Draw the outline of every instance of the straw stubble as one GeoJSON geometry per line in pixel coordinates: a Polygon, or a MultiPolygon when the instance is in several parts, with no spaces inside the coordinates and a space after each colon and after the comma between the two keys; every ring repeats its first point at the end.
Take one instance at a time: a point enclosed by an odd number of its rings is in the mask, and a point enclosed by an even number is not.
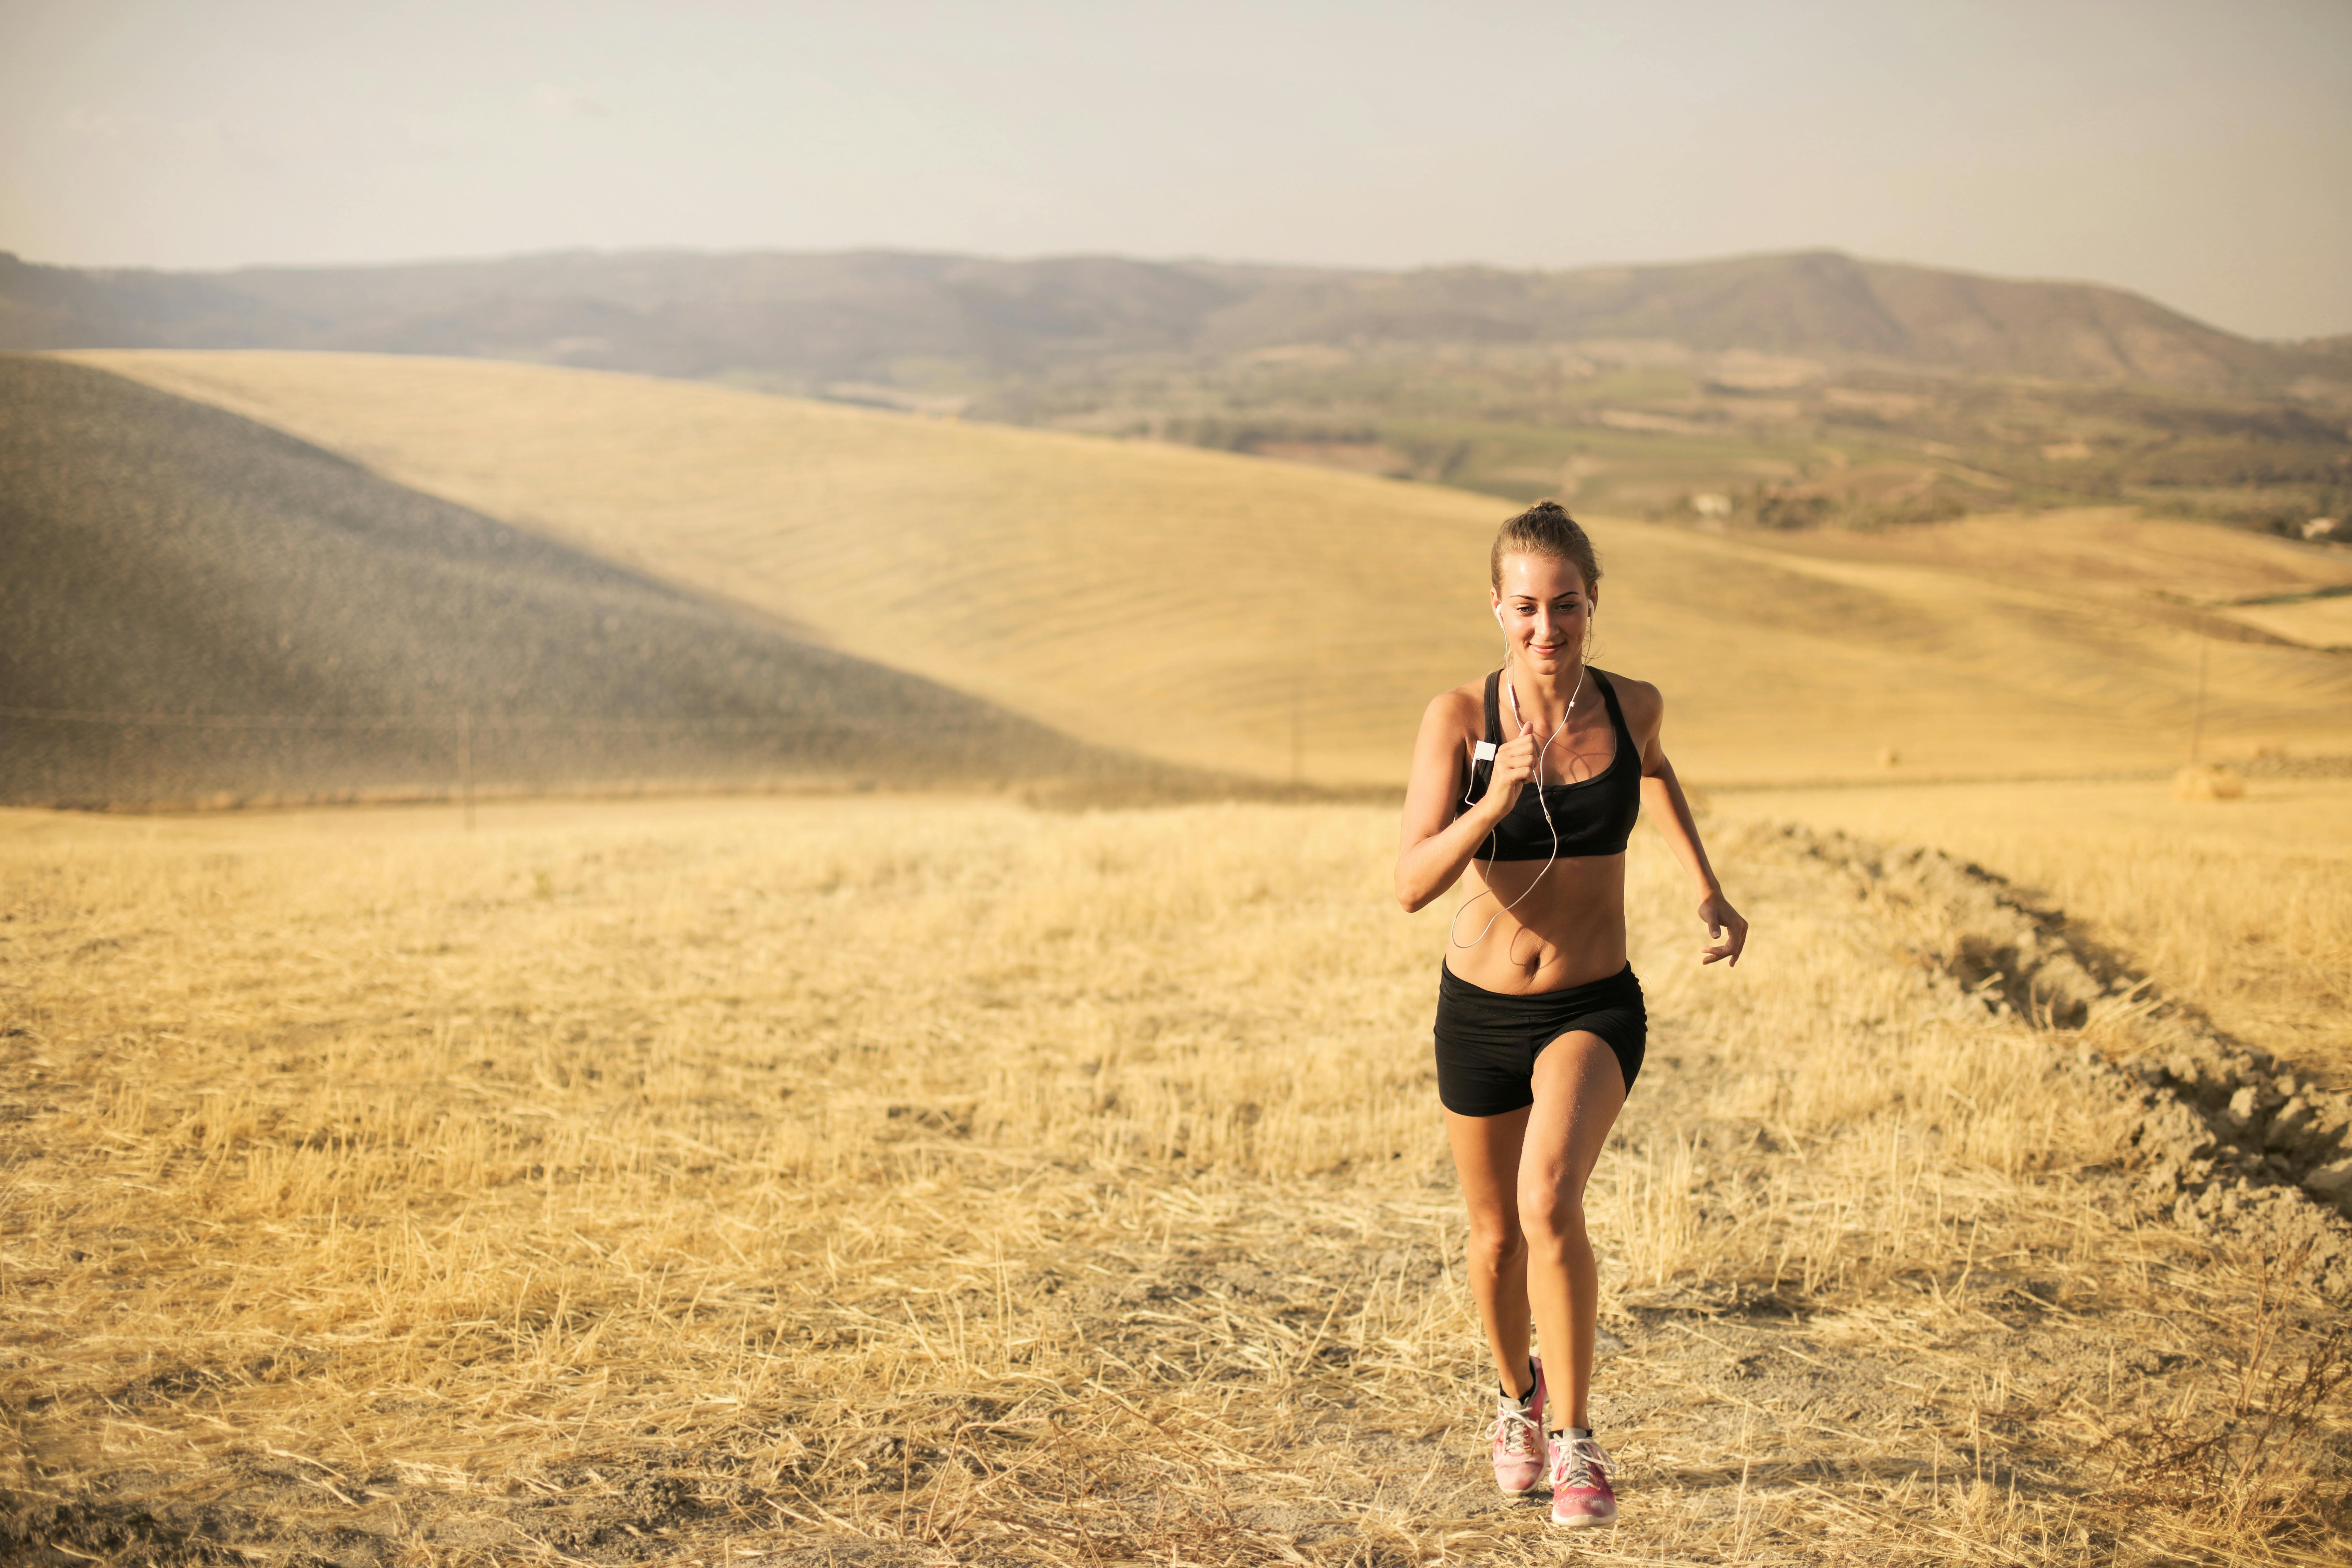
{"type": "MultiPolygon", "coordinates": [[[[226,1549],[406,1562],[681,1560],[812,1552],[866,1561],[1368,1563],[1549,1555],[1541,1507],[1496,1498],[1477,1438],[1486,1375],[1457,1259],[1465,1231],[1437,1125],[1426,1040],[1444,910],[1401,918],[1385,887],[1394,819],[1380,810],[1226,806],[1056,816],[995,804],[864,800],[490,808],[470,838],[439,812],[134,823],[8,819],[6,1208],[12,1530],[127,1561],[226,1549]]],[[[2261,1251],[2173,1232],[2124,1172],[2130,1107],[2063,1063],[2085,1037],[1997,1013],[1922,963],[1939,913],[1773,830],[1738,829],[1717,848],[1759,936],[1738,971],[1702,970],[1680,874],[1644,835],[1631,869],[1635,952],[1655,1022],[1651,1060],[1591,1194],[1605,1289],[1598,1417],[1622,1466],[1627,1524],[1591,1546],[1597,1560],[2131,1561],[2312,1550],[2326,1541],[2307,1431],[2283,1436],[2232,1493],[2188,1487],[2155,1511],[2102,1486],[2143,1433],[2219,1417],[2236,1391],[2313,1361],[2294,1280],[2273,1289],[2272,1363],[2231,1369],[2261,1251]]]]}

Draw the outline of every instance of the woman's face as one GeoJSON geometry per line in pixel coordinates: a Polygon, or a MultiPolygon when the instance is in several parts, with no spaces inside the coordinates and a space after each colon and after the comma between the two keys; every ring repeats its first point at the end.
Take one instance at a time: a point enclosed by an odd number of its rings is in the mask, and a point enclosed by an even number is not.
{"type": "Polygon", "coordinates": [[[1595,600],[1577,565],[1570,560],[1513,553],[1503,561],[1501,586],[1492,594],[1509,648],[1528,668],[1539,672],[1570,668],[1582,656],[1595,600]]]}

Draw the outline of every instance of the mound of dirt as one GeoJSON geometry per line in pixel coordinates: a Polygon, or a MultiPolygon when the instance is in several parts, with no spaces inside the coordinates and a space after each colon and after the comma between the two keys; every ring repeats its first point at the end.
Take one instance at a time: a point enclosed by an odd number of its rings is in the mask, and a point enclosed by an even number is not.
{"type": "Polygon", "coordinates": [[[77,364],[0,357],[0,531],[9,553],[0,589],[0,803],[99,806],[446,795],[464,786],[505,793],[579,788],[863,781],[897,784],[1171,774],[1097,749],[930,681],[838,653],[522,530],[388,482],[340,458],[242,418],[77,364]]]}
{"type": "Polygon", "coordinates": [[[2191,1007],[2166,996],[2121,956],[2102,950],[2074,928],[2062,911],[2034,908],[2000,876],[1933,849],[1883,850],[1846,837],[1790,829],[1806,853],[1849,871],[1860,890],[1932,911],[1940,938],[1917,955],[1990,1011],[2051,1030],[2079,1031],[2081,1045],[2070,1067],[2099,1081],[2095,1091],[2126,1098],[2137,1110],[2132,1139],[2143,1180],[2182,1228],[2205,1236],[2262,1237],[2279,1246],[2309,1244],[2313,1274],[2336,1300],[2352,1297],[2352,1094],[2328,1091],[2269,1053],[2232,1038],[2191,1007]]]}

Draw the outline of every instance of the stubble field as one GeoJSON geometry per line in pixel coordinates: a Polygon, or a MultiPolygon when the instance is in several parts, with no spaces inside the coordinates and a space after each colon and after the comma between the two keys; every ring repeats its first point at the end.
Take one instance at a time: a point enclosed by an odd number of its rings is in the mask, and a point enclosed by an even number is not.
{"type": "MultiPolygon", "coordinates": [[[[1381,808],[1232,806],[1051,816],[1002,803],[870,799],[488,807],[473,835],[439,809],[172,820],[0,817],[5,1385],[7,1538],[54,1561],[1385,1563],[1556,1559],[1540,1505],[1495,1497],[1478,1435],[1488,1411],[1425,1046],[1444,911],[1402,917],[1387,893],[1394,816],[1381,808]]],[[[1635,839],[1633,952],[1654,1007],[1653,1055],[1592,1194],[1604,1279],[1598,1422],[1623,1466],[1624,1522],[1574,1547],[1592,1562],[2126,1563],[2341,1560],[2347,1405],[2340,1307],[2352,1257],[2316,1209],[2223,1138],[2190,1167],[2201,1112],[2146,1058],[2228,1044],[2008,893],[1937,856],[1718,819],[1716,852],[1757,933],[1738,971],[1699,970],[1686,891],[1651,835],[1635,839]]]]}

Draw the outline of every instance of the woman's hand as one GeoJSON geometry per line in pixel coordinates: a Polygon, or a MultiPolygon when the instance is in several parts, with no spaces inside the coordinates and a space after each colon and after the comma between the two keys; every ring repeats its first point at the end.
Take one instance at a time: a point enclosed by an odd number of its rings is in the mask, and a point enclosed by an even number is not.
{"type": "Polygon", "coordinates": [[[1481,802],[1496,802],[1496,815],[1498,818],[1511,810],[1526,784],[1534,778],[1538,753],[1533,734],[1525,732],[1515,739],[1501,743],[1494,757],[1488,787],[1481,802]]]}
{"type": "Polygon", "coordinates": [[[1702,950],[1702,965],[1727,959],[1734,968],[1743,950],[1749,924],[1718,891],[1703,899],[1698,908],[1699,918],[1706,924],[1712,942],[1702,950]]]}

